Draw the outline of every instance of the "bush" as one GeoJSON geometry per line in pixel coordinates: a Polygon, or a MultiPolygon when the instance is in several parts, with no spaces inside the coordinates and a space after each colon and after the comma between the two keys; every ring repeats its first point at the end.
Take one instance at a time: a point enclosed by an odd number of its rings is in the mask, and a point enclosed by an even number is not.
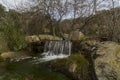
{"type": "Polygon", "coordinates": [[[25,39],[23,38],[25,38],[22,33],[17,27],[11,26],[6,26],[5,28],[4,26],[4,31],[6,39],[7,39],[8,47],[12,50],[17,51],[22,49],[26,46],[25,41],[25,39]]]}
{"type": "Polygon", "coordinates": [[[19,19],[20,15],[21,14],[19,14],[13,10],[9,10],[9,12],[4,15],[4,16],[0,18],[0,28],[1,32],[3,32],[4,33],[7,44],[10,49],[10,50],[17,51],[23,49],[25,46],[25,42],[24,35],[22,33],[21,29],[22,23],[20,21],[20,17],[19,19]]]}
{"type": "Polygon", "coordinates": [[[84,58],[85,57],[79,54],[75,54],[77,55],[71,55],[71,56],[67,58],[54,60],[50,62],[50,67],[54,70],[60,72],[61,72],[67,76],[70,77],[75,80],[90,80],[90,77],[88,73],[89,73],[88,66],[89,68],[89,62],[84,58]]]}
{"type": "Polygon", "coordinates": [[[3,32],[0,32],[0,53],[6,52],[10,50],[9,49],[6,42],[5,36],[3,32]]]}

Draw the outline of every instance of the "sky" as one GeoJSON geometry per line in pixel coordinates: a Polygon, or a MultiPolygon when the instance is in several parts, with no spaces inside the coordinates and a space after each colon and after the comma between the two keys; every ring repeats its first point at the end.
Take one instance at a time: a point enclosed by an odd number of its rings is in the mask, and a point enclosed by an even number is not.
{"type": "MultiPolygon", "coordinates": [[[[0,0],[0,4],[4,5],[5,7],[14,9],[15,6],[21,5],[25,6],[25,3],[30,0],[0,0]]],[[[108,8],[106,7],[110,5],[108,4],[111,4],[111,0],[104,0],[103,4],[102,2],[101,5],[102,8],[101,9],[103,8],[104,9],[108,8]]],[[[115,4],[115,6],[120,7],[120,0],[114,0],[115,4]]],[[[103,0],[98,0],[101,1],[103,0]]]]}
{"type": "MultiPolygon", "coordinates": [[[[26,4],[31,0],[0,0],[0,4],[4,5],[6,8],[6,10],[13,9],[14,9],[19,6],[23,7],[27,9],[29,9],[28,4],[26,7],[26,4]]],[[[100,1],[104,1],[98,6],[97,10],[109,9],[112,8],[112,4],[111,1],[113,0],[97,0],[100,1]]],[[[114,0],[115,6],[116,7],[120,7],[120,0],[114,0]]],[[[69,15],[64,18],[68,18],[71,16],[69,15]]],[[[91,0],[87,0],[89,1],[91,0]]],[[[23,9],[22,7],[21,9],[23,9]]]]}
{"type": "Polygon", "coordinates": [[[3,6],[12,8],[19,4],[20,3],[22,2],[20,1],[24,1],[25,3],[25,0],[0,0],[0,4],[5,5],[3,6]]]}
{"type": "Polygon", "coordinates": [[[25,7],[26,9],[26,3],[30,0],[0,0],[0,4],[1,4],[6,7],[7,11],[9,9],[14,9],[19,6],[25,7]]]}

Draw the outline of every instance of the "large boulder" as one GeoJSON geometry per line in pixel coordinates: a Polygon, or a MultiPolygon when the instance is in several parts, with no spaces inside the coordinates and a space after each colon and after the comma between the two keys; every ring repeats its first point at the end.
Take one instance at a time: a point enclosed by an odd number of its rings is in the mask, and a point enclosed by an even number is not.
{"type": "Polygon", "coordinates": [[[39,35],[39,39],[42,40],[60,40],[62,38],[56,37],[58,36],[46,35],[39,35]]]}
{"type": "Polygon", "coordinates": [[[45,42],[47,41],[51,41],[52,39],[52,41],[61,40],[61,38],[56,36],[48,35],[34,35],[30,36],[26,36],[26,41],[28,44],[27,49],[32,52],[35,53],[42,53],[44,49],[45,42]]]}
{"type": "Polygon", "coordinates": [[[31,58],[30,54],[27,52],[21,51],[23,52],[7,52],[1,53],[0,57],[4,59],[4,60],[9,59],[18,59],[31,58]]]}
{"type": "Polygon", "coordinates": [[[95,61],[95,67],[97,76],[99,80],[120,80],[120,45],[116,44],[118,43],[112,42],[104,42],[100,44],[99,43],[98,51],[97,49],[96,55],[98,55],[98,56],[95,61]]]}
{"type": "Polygon", "coordinates": [[[85,39],[85,36],[82,32],[78,31],[74,31],[70,33],[69,38],[71,40],[76,40],[74,41],[78,40],[82,40],[85,39]]]}
{"type": "Polygon", "coordinates": [[[28,42],[29,43],[34,42],[38,42],[39,41],[39,37],[37,35],[33,35],[31,36],[26,36],[25,38],[27,43],[28,42]]]}
{"type": "Polygon", "coordinates": [[[64,33],[62,37],[66,40],[69,40],[69,34],[64,33]]]}

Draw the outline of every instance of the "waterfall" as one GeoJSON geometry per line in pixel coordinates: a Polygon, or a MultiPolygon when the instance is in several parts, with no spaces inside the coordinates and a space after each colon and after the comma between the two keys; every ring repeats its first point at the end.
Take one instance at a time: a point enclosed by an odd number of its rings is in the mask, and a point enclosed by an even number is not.
{"type": "MultiPolygon", "coordinates": [[[[44,62],[44,61],[48,61],[59,58],[63,58],[67,57],[71,55],[71,51],[72,43],[73,42],[65,40],[62,40],[58,41],[47,41],[44,46],[44,51],[42,55],[45,57],[41,58],[40,58],[36,61],[44,62]]],[[[39,63],[40,62],[38,62],[38,63],[39,63]]]]}
{"type": "Polygon", "coordinates": [[[72,43],[69,41],[47,41],[45,44],[44,49],[44,53],[42,53],[46,55],[44,56],[50,56],[63,54],[64,55],[70,55],[71,53],[71,47],[72,43]]]}
{"type": "Polygon", "coordinates": [[[64,40],[60,40],[62,41],[48,41],[45,43],[43,55],[46,56],[44,58],[49,60],[58,58],[62,58],[67,57],[71,55],[71,50],[72,42],[70,41],[64,40]]]}

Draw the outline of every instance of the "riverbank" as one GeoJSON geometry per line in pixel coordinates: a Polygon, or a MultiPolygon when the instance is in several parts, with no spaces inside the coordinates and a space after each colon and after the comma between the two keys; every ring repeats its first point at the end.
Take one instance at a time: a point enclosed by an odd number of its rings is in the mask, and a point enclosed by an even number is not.
{"type": "Polygon", "coordinates": [[[23,60],[19,62],[1,62],[0,65],[0,80],[72,80],[70,79],[64,75],[58,72],[54,72],[49,69],[48,68],[44,66],[44,63],[38,64],[36,64],[32,63],[32,59],[25,59],[27,60],[23,60]]]}

